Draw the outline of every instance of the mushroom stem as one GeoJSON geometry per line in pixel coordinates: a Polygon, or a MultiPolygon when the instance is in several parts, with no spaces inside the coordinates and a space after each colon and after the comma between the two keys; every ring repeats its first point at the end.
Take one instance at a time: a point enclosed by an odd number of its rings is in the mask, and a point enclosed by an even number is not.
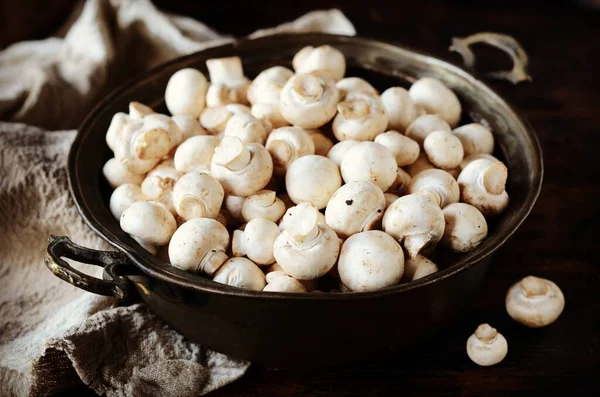
{"type": "Polygon", "coordinates": [[[366,100],[360,99],[355,99],[352,101],[346,101],[338,103],[337,108],[339,113],[341,113],[344,118],[350,120],[356,120],[364,117],[370,113],[370,107],[366,100]]]}
{"type": "Polygon", "coordinates": [[[303,245],[316,239],[319,233],[319,230],[317,226],[318,220],[317,209],[313,206],[304,202],[296,206],[294,211],[289,211],[287,217],[288,215],[291,219],[285,220],[289,226],[286,230],[293,240],[293,241],[299,245],[303,245]]]}
{"type": "Polygon", "coordinates": [[[497,162],[484,171],[481,176],[482,180],[481,182],[483,187],[487,192],[491,194],[498,195],[502,193],[505,189],[508,173],[507,167],[501,162],[497,162]]]}
{"type": "Polygon", "coordinates": [[[233,171],[240,170],[249,164],[251,160],[251,154],[247,147],[243,144],[239,138],[225,136],[219,146],[215,150],[213,161],[217,164],[225,167],[233,171]]]}
{"type": "Polygon", "coordinates": [[[273,140],[270,144],[268,148],[272,158],[275,167],[286,167],[292,158],[293,156],[293,149],[289,143],[282,140],[273,140]]]}
{"type": "Polygon", "coordinates": [[[548,289],[546,284],[543,279],[538,278],[533,276],[528,276],[523,278],[520,283],[521,287],[528,298],[532,298],[538,296],[542,296],[546,294],[548,289]]]}
{"type": "Polygon", "coordinates": [[[315,77],[309,74],[301,74],[296,77],[293,83],[293,89],[294,93],[298,96],[298,98],[307,103],[311,103],[319,100],[323,94],[323,88],[319,80],[315,77]]]}
{"type": "Polygon", "coordinates": [[[200,273],[204,273],[211,276],[228,260],[228,256],[222,251],[213,249],[208,252],[202,259],[199,263],[196,272],[200,273]]]}
{"type": "Polygon", "coordinates": [[[497,330],[486,323],[487,324],[483,324],[479,325],[475,332],[475,336],[480,340],[487,343],[492,343],[496,340],[498,335],[497,330]]]}
{"type": "Polygon", "coordinates": [[[414,258],[425,248],[429,245],[431,241],[431,237],[426,234],[419,234],[415,235],[410,235],[404,238],[404,242],[403,244],[410,258],[414,258]]]}
{"type": "Polygon", "coordinates": [[[171,139],[168,131],[161,128],[152,128],[138,135],[135,139],[133,145],[133,150],[137,158],[144,160],[148,160],[160,158],[166,155],[169,151],[171,147],[171,139]]]}
{"type": "Polygon", "coordinates": [[[244,235],[244,232],[241,230],[236,230],[233,232],[232,239],[232,251],[235,257],[236,256],[245,256],[247,253],[244,235]]]}
{"type": "Polygon", "coordinates": [[[442,202],[442,198],[440,194],[437,192],[433,190],[429,189],[423,189],[413,193],[427,196],[433,199],[439,207],[440,206],[442,202]]]}

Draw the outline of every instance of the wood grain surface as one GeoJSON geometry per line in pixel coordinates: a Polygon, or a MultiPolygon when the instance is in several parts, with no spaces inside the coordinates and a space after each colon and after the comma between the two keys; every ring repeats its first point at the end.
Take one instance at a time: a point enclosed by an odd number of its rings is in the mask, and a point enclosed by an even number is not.
{"type": "MultiPolygon", "coordinates": [[[[364,363],[324,369],[297,369],[271,368],[254,365],[243,379],[212,394],[216,396],[476,396],[535,395],[552,392],[562,395],[597,395],[599,391],[600,355],[600,236],[596,228],[600,227],[600,31],[600,13],[577,2],[538,2],[494,1],[485,2],[399,1],[326,1],[322,0],[241,2],[224,1],[208,2],[160,0],[157,5],[163,9],[196,18],[224,33],[242,35],[292,19],[313,9],[336,7],[341,9],[355,25],[359,34],[404,45],[459,64],[460,57],[447,51],[452,36],[462,37],[480,31],[494,31],[513,35],[529,53],[532,83],[514,87],[504,83],[490,83],[492,87],[517,108],[538,133],[545,156],[545,179],[540,197],[531,215],[510,241],[495,255],[490,272],[479,294],[457,323],[435,340],[430,340],[396,356],[364,363]],[[504,309],[504,296],[508,287],[518,279],[529,274],[550,278],[561,287],[566,298],[566,310],[556,323],[544,329],[530,330],[510,320],[504,309]],[[469,360],[465,351],[466,340],[480,322],[489,322],[506,336],[510,351],[502,364],[489,368],[478,367],[469,360]]],[[[486,69],[495,66],[510,67],[509,61],[494,51],[480,51],[480,67],[486,69]]],[[[71,391],[67,395],[92,395],[84,386],[71,391]]],[[[398,318],[398,326],[410,326],[410,319],[398,318]]]]}

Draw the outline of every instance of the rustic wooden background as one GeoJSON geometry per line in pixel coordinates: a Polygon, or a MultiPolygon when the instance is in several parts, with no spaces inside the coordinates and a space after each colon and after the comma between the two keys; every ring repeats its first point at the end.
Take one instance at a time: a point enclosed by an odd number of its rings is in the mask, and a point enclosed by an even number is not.
{"type": "MultiPolygon", "coordinates": [[[[355,25],[359,34],[405,45],[460,64],[460,57],[447,51],[451,38],[481,31],[494,31],[514,35],[529,53],[532,83],[515,87],[499,82],[490,85],[514,104],[535,128],[543,146],[546,172],[542,192],[533,212],[516,234],[495,256],[491,270],[479,294],[459,321],[440,339],[430,340],[396,356],[365,363],[325,369],[284,369],[254,365],[243,379],[216,392],[213,396],[444,396],[476,396],[535,395],[550,391],[563,395],[597,395],[600,390],[600,245],[596,228],[600,228],[600,17],[599,11],[574,1],[549,2],[533,1],[381,1],[377,0],[327,1],[323,0],[242,2],[224,1],[201,2],[159,0],[158,6],[168,11],[187,15],[203,21],[221,32],[242,35],[292,19],[313,9],[339,7],[355,25]],[[558,322],[544,329],[529,330],[511,321],[503,308],[504,294],[511,283],[529,273],[549,278],[560,284],[566,298],[566,308],[558,322]],[[489,322],[504,334],[509,344],[509,354],[502,363],[492,368],[480,368],[470,362],[465,352],[465,340],[480,322],[489,322]]],[[[42,37],[64,18],[70,1],[61,0],[44,14],[45,7],[31,8],[27,4],[44,2],[26,0],[2,4],[3,16],[14,15],[0,30],[0,46],[25,37],[42,37]],[[19,20],[36,21],[25,26],[19,20]]],[[[481,50],[482,68],[510,66],[508,60],[495,52],[481,50]]],[[[83,386],[71,391],[66,395],[93,395],[83,386]]]]}

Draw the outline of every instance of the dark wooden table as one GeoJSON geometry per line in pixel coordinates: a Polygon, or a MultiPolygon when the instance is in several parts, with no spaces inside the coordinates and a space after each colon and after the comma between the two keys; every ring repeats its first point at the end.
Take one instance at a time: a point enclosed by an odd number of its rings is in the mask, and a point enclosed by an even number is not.
{"type": "MultiPolygon", "coordinates": [[[[529,2],[524,6],[515,1],[467,2],[414,1],[402,6],[399,1],[354,0],[345,2],[317,0],[277,1],[234,3],[228,2],[158,1],[163,9],[194,17],[225,33],[244,35],[258,28],[284,22],[316,8],[339,7],[355,25],[359,34],[402,44],[459,64],[460,57],[447,51],[452,36],[462,37],[478,31],[494,31],[514,35],[529,53],[532,83],[515,87],[502,83],[490,84],[502,95],[514,104],[536,129],[544,150],[545,170],[544,186],[533,212],[516,234],[496,255],[483,288],[461,319],[440,338],[423,343],[394,357],[359,364],[323,369],[281,369],[254,365],[243,379],[216,392],[213,396],[358,396],[527,395],[556,392],[560,395],[593,395],[599,393],[600,355],[600,242],[600,165],[600,13],[574,2],[529,2]],[[558,283],[566,298],[566,310],[556,323],[544,329],[527,329],[511,321],[504,309],[504,294],[511,283],[528,274],[546,277],[558,283]],[[509,354],[502,363],[492,368],[481,368],[471,363],[465,352],[465,341],[478,324],[487,321],[505,334],[509,344],[509,354]]],[[[509,66],[509,62],[495,53],[484,51],[482,65],[509,66]]],[[[84,388],[77,388],[71,395],[88,394],[84,388]]]]}

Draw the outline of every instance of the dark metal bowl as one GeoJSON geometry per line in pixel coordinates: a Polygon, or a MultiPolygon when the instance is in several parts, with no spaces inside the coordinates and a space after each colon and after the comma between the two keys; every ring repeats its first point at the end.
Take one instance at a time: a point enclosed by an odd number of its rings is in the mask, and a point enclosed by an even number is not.
{"type": "Polygon", "coordinates": [[[51,237],[46,263],[56,275],[77,286],[91,292],[123,298],[135,290],[152,311],[191,340],[237,358],[277,365],[328,364],[375,357],[411,344],[448,324],[480,286],[492,254],[513,234],[531,210],[540,190],[543,170],[541,149],[533,131],[502,99],[483,83],[461,69],[437,59],[384,43],[361,38],[316,34],[274,36],[237,42],[205,50],[165,64],[126,84],[102,101],[84,121],[71,149],[68,166],[71,193],[84,220],[96,233],[115,247],[117,252],[100,252],[77,246],[65,237],[51,237]],[[163,96],[168,79],[176,71],[185,67],[195,67],[206,73],[205,61],[210,58],[240,55],[247,75],[253,76],[267,67],[290,63],[294,54],[305,45],[330,44],[345,53],[348,65],[347,75],[364,77],[381,89],[394,85],[407,85],[419,77],[430,76],[442,80],[457,93],[465,110],[464,120],[486,121],[493,129],[499,153],[509,168],[508,189],[511,201],[507,209],[493,225],[487,239],[475,250],[458,258],[437,273],[416,281],[373,292],[334,294],[285,294],[247,291],[215,283],[208,279],[179,270],[149,254],[122,230],[108,209],[110,190],[102,175],[102,167],[111,154],[105,142],[105,133],[114,113],[126,110],[129,102],[136,100],[164,110],[163,96]],[[104,280],[95,279],[71,268],[61,256],[104,267],[104,280]]]}

